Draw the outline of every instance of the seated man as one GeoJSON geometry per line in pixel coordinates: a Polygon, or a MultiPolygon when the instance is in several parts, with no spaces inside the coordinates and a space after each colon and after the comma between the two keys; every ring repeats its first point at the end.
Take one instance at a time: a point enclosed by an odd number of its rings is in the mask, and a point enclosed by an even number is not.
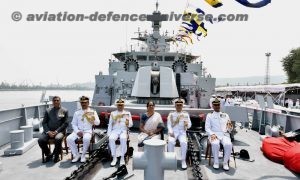
{"type": "Polygon", "coordinates": [[[65,108],[61,107],[61,101],[60,97],[56,96],[55,95],[52,99],[53,107],[50,108],[46,110],[43,121],[42,123],[44,132],[41,135],[38,140],[38,143],[41,149],[42,149],[46,156],[46,162],[50,161],[51,160],[53,156],[50,151],[48,147],[48,142],[49,138],[51,138],[55,139],[55,148],[53,152],[54,156],[54,162],[58,162],[60,159],[59,160],[59,155],[61,152],[61,143],[64,136],[65,129],[67,128],[68,124],[68,112],[65,108]]]}
{"type": "Polygon", "coordinates": [[[81,109],[76,111],[74,114],[72,122],[73,132],[67,138],[67,142],[70,148],[74,158],[71,163],[76,163],[80,158],[82,163],[86,161],[85,155],[90,145],[90,141],[92,136],[92,129],[94,125],[99,125],[100,121],[96,111],[89,108],[89,98],[85,96],[80,97],[81,109]],[[82,155],[79,154],[75,140],[82,138],[83,140],[83,146],[82,155]]]}
{"type": "Polygon", "coordinates": [[[115,141],[119,138],[120,138],[121,150],[121,154],[120,165],[125,165],[125,161],[124,156],[127,151],[127,147],[128,129],[130,126],[131,128],[133,124],[130,112],[124,110],[124,101],[123,99],[119,99],[116,103],[117,106],[117,110],[111,112],[108,127],[107,134],[109,137],[109,145],[113,159],[112,163],[111,161],[111,166],[115,166],[117,162],[116,149],[116,145],[115,141]]]}
{"type": "Polygon", "coordinates": [[[187,143],[186,130],[190,128],[191,126],[191,121],[188,113],[182,110],[184,102],[184,100],[180,98],[179,98],[175,100],[175,105],[176,111],[174,112],[169,113],[167,120],[168,132],[169,135],[168,140],[168,152],[174,152],[174,148],[176,143],[177,138],[178,139],[180,143],[181,151],[182,169],[187,169],[186,160],[187,147],[187,143]]]}
{"type": "Polygon", "coordinates": [[[143,141],[149,139],[153,138],[160,139],[161,137],[159,133],[163,130],[164,126],[161,115],[157,112],[154,111],[155,106],[154,102],[150,101],[147,104],[147,111],[146,113],[142,115],[140,122],[140,126],[139,128],[141,132],[138,136],[138,142],[139,147],[142,147],[143,145],[143,141]]]}
{"type": "Polygon", "coordinates": [[[224,147],[224,154],[223,169],[227,171],[229,170],[228,161],[230,157],[232,148],[232,145],[229,132],[233,129],[233,127],[230,121],[228,114],[220,112],[220,102],[217,98],[212,102],[213,106],[213,110],[214,109],[213,113],[209,113],[206,118],[205,125],[205,131],[208,133],[212,148],[212,152],[214,159],[214,161],[213,168],[218,169],[219,167],[219,155],[220,143],[222,143],[224,147]]]}

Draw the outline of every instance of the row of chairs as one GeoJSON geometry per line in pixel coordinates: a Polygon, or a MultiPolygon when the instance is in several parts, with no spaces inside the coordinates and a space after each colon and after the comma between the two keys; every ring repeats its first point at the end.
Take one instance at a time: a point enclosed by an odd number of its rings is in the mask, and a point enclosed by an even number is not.
{"type": "MultiPolygon", "coordinates": [[[[205,155],[205,159],[209,158],[208,159],[209,163],[209,166],[211,166],[211,144],[208,139],[207,142],[207,146],[205,155]]],[[[64,146],[61,150],[60,157],[61,155],[61,161],[63,158],[63,150],[67,151],[66,152],[67,155],[68,153],[68,148],[67,144],[66,139],[67,136],[64,136],[62,143],[64,143],[64,146]]],[[[90,156],[93,149],[93,145],[95,142],[95,133],[93,133],[91,140],[91,144],[89,148],[89,156],[90,156]]],[[[80,139],[78,139],[75,141],[77,145],[78,150],[79,152],[81,145],[82,147],[83,142],[82,138],[80,139]]],[[[48,142],[48,146],[51,152],[51,145],[56,143],[54,139],[49,139],[48,142]]],[[[126,153],[125,158],[125,163],[128,164],[129,159],[129,155],[130,154],[126,153]]],[[[128,132],[127,145],[127,150],[129,150],[129,145],[130,141],[129,134],[128,132]]],[[[46,153],[42,152],[42,161],[45,162],[45,154],[46,153]]],[[[164,136],[163,129],[160,133],[161,135],[161,139],[164,140],[164,136]]],[[[180,144],[178,140],[177,139],[175,147],[180,147],[180,144]]],[[[221,143],[220,145],[220,150],[223,151],[224,151],[223,145],[221,143]]],[[[120,139],[117,139],[116,142],[117,145],[120,145],[120,139]]],[[[236,163],[235,156],[233,156],[235,166],[236,169],[236,163]]],[[[233,155],[235,154],[234,149],[232,146],[232,153],[233,155]]],[[[73,160],[73,156],[71,153],[71,157],[73,160]]],[[[228,160],[228,164],[229,166],[229,162],[228,160]]],[[[224,152],[223,153],[224,155],[224,152]]]]}

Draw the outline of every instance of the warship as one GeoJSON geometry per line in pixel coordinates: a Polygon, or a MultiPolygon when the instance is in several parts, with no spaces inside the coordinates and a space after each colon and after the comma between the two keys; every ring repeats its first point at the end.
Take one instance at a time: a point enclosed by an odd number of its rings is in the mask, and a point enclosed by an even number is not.
{"type": "MultiPolygon", "coordinates": [[[[139,50],[133,50],[124,52],[114,53],[115,59],[109,60],[109,74],[104,76],[101,72],[95,76],[96,84],[91,107],[96,110],[101,120],[101,127],[95,128],[95,143],[91,144],[92,151],[85,163],[71,163],[71,154],[67,152],[68,148],[65,144],[62,159],[59,163],[42,163],[42,155],[36,138],[42,131],[41,124],[45,111],[51,104],[38,105],[0,111],[0,179],[64,179],[144,179],[144,171],[142,167],[137,168],[136,159],[130,157],[126,165],[127,169],[123,177],[118,177],[116,171],[120,167],[110,167],[110,161],[107,157],[108,145],[108,138],[106,134],[106,125],[110,112],[116,109],[115,101],[120,98],[126,99],[125,109],[131,112],[135,126],[138,127],[141,113],[146,111],[145,105],[149,99],[157,104],[155,110],[161,114],[165,123],[168,112],[174,111],[173,98],[182,97],[186,102],[184,108],[190,114],[192,122],[192,129],[188,133],[188,170],[180,170],[180,158],[179,147],[175,151],[178,166],[164,166],[162,178],[169,180],[196,179],[299,179],[300,176],[287,169],[281,164],[275,163],[265,157],[260,150],[262,135],[265,131],[267,126],[279,125],[285,133],[299,128],[300,117],[271,111],[271,109],[236,106],[225,108],[224,111],[230,115],[231,119],[236,125],[233,145],[236,152],[246,148],[254,161],[247,161],[233,157],[230,158],[230,171],[214,170],[205,157],[207,137],[203,128],[205,116],[213,110],[209,108],[209,100],[215,92],[215,78],[206,74],[203,65],[198,56],[186,52],[172,51],[170,47],[175,38],[165,33],[161,34],[160,30],[162,22],[166,20],[166,16],[160,13],[156,3],[156,10],[146,18],[152,23],[152,33],[138,32],[138,37],[132,39],[144,43],[139,50]],[[16,135],[21,135],[17,139],[16,135]]],[[[68,120],[72,121],[72,115],[80,107],[78,102],[62,102],[62,106],[68,109],[70,116],[68,120]]],[[[129,132],[130,146],[136,155],[138,130],[133,129],[129,132]]],[[[162,134],[162,138],[167,137],[166,132],[162,134]]],[[[73,131],[69,128],[67,134],[73,131]]]]}
{"type": "Polygon", "coordinates": [[[169,37],[167,33],[161,33],[160,30],[163,21],[167,21],[167,15],[163,15],[158,9],[158,3],[153,14],[147,16],[147,20],[152,22],[152,33],[138,31],[138,37],[132,39],[140,42],[138,49],[132,49],[129,51],[114,53],[115,59],[109,59],[109,74],[105,75],[100,72],[95,78],[96,85],[93,97],[93,105],[100,105],[108,106],[113,105],[116,99],[121,98],[126,99],[129,105],[138,106],[143,105],[150,99],[158,105],[172,105],[172,100],[180,96],[185,99],[187,106],[191,108],[209,108],[209,100],[215,89],[215,78],[212,78],[211,75],[206,75],[200,56],[189,53],[184,50],[171,51],[171,44],[175,42],[174,35],[169,37]]]}

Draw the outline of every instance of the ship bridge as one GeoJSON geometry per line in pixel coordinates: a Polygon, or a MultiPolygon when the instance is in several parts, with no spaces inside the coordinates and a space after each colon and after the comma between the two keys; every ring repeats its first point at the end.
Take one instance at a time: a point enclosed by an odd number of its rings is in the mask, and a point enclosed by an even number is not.
{"type": "Polygon", "coordinates": [[[93,105],[110,105],[114,104],[115,100],[119,98],[124,98],[136,104],[143,104],[150,99],[165,105],[171,105],[174,98],[179,97],[184,98],[189,106],[197,108],[202,107],[209,108],[209,97],[214,94],[215,84],[215,79],[210,76],[206,76],[202,61],[200,60],[200,56],[182,51],[171,51],[170,47],[171,43],[175,43],[175,36],[169,36],[167,32],[160,33],[162,22],[167,20],[167,15],[161,13],[158,9],[158,3],[156,9],[151,15],[147,15],[147,21],[152,22],[152,33],[138,31],[138,36],[131,39],[141,43],[140,47],[137,51],[131,46],[130,51],[113,53],[114,59],[109,59],[109,75],[100,74],[96,76],[96,85],[93,100],[93,105]]]}

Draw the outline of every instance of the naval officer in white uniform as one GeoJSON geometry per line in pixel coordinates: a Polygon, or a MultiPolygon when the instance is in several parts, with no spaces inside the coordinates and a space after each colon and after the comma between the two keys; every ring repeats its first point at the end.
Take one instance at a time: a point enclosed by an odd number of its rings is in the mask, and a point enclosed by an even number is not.
{"type": "Polygon", "coordinates": [[[169,135],[168,140],[168,152],[174,152],[176,141],[178,139],[180,143],[181,151],[182,169],[186,169],[187,167],[186,163],[187,143],[186,130],[190,128],[191,126],[191,121],[188,113],[183,111],[182,110],[184,102],[184,100],[180,98],[179,98],[175,100],[175,105],[176,111],[174,112],[169,113],[167,120],[168,134],[169,135]]]}
{"type": "Polygon", "coordinates": [[[296,101],[296,102],[295,106],[298,110],[300,106],[300,102],[298,98],[296,101]]]}
{"type": "Polygon", "coordinates": [[[229,115],[220,111],[220,102],[217,98],[212,102],[213,106],[213,110],[214,109],[213,113],[209,113],[206,118],[205,125],[205,130],[208,134],[209,136],[209,140],[211,143],[213,156],[214,158],[214,163],[213,167],[216,169],[220,168],[219,167],[219,155],[220,143],[222,143],[224,147],[224,154],[223,169],[225,170],[229,170],[228,163],[229,158],[230,158],[232,147],[232,145],[229,132],[230,133],[232,131],[233,127],[229,118],[229,115]]]}
{"type": "Polygon", "coordinates": [[[123,99],[119,99],[116,103],[117,107],[117,110],[111,112],[108,127],[107,134],[109,137],[109,145],[113,159],[112,163],[111,161],[111,166],[115,166],[117,162],[116,150],[116,146],[115,142],[118,138],[120,139],[121,149],[121,154],[120,165],[124,165],[125,163],[124,156],[127,151],[127,147],[128,129],[130,126],[131,128],[133,124],[131,114],[129,111],[125,111],[124,108],[124,103],[125,103],[123,99]]]}
{"type": "Polygon", "coordinates": [[[83,97],[80,97],[81,109],[76,111],[73,116],[73,118],[72,122],[73,132],[67,137],[67,141],[68,145],[70,148],[74,158],[72,161],[74,163],[81,159],[81,163],[86,161],[85,155],[89,147],[92,134],[92,129],[94,125],[99,125],[100,121],[98,116],[95,110],[89,108],[89,98],[85,96],[81,96],[83,97]],[[82,155],[79,154],[75,140],[79,138],[83,138],[83,146],[82,155]]]}

